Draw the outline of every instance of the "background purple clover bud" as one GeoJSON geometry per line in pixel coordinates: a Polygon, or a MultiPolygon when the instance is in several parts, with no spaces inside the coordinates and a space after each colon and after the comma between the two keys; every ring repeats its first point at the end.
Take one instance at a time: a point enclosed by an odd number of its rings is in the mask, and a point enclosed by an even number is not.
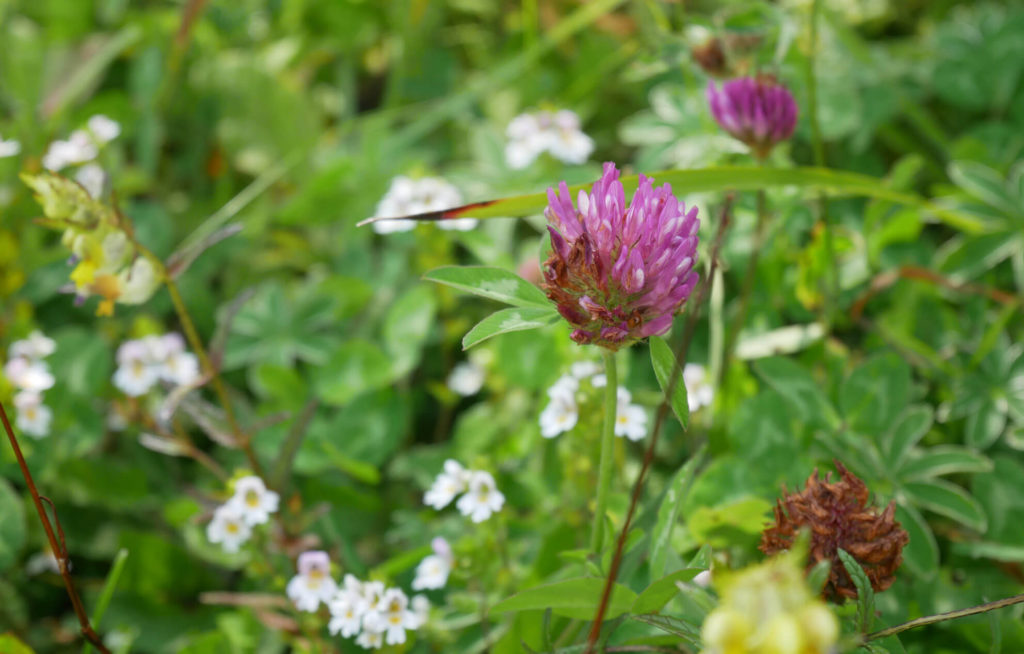
{"type": "Polygon", "coordinates": [[[745,77],[727,81],[719,89],[713,80],[708,82],[707,95],[712,115],[718,124],[735,138],[747,144],[759,159],[766,158],[776,144],[789,138],[795,129],[798,113],[798,105],[789,90],[769,75],[759,75],[755,77],[745,77]]]}
{"type": "Polygon", "coordinates": [[[669,183],[655,188],[652,179],[640,175],[638,188],[628,208],[618,171],[613,163],[605,163],[603,174],[589,194],[581,191],[574,206],[566,183],[548,191],[549,205],[546,210],[552,242],[552,253],[544,265],[543,288],[560,313],[574,328],[571,338],[579,344],[596,344],[614,351],[648,336],[664,334],[671,326],[673,316],[681,309],[699,279],[695,266],[699,223],[696,206],[688,209],[673,194],[669,183]]]}

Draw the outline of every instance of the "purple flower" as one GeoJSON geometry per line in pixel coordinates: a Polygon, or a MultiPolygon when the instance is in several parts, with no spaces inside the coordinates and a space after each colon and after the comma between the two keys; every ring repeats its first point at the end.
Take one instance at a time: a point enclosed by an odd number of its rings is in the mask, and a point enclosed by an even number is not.
{"type": "Polygon", "coordinates": [[[712,80],[708,82],[707,94],[712,115],[719,125],[737,139],[747,144],[758,158],[766,158],[776,143],[788,139],[794,131],[798,113],[798,107],[792,95],[786,87],[780,84],[771,75],[760,75],[756,77],[739,78],[724,83],[720,90],[712,80]]]}
{"type": "Polygon", "coordinates": [[[614,351],[639,339],[668,332],[675,315],[689,296],[698,279],[695,267],[699,225],[696,206],[689,210],[675,197],[669,184],[655,188],[651,179],[640,175],[638,188],[628,208],[618,171],[613,163],[605,163],[603,176],[594,185],[589,195],[582,190],[574,207],[565,181],[560,184],[558,192],[548,189],[549,205],[546,210],[553,252],[544,265],[543,288],[560,313],[575,328],[571,337],[579,344],[596,344],[614,351]]]}

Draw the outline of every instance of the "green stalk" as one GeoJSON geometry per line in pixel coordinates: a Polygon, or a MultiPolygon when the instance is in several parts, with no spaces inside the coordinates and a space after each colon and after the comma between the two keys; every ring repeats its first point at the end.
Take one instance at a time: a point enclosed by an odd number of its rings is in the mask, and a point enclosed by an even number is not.
{"type": "Polygon", "coordinates": [[[601,441],[598,484],[593,529],[592,527],[591,550],[596,554],[600,552],[604,536],[604,525],[608,495],[611,483],[614,457],[614,432],[617,408],[617,371],[614,352],[603,350],[604,365],[606,378],[605,395],[605,413],[601,441]]]}

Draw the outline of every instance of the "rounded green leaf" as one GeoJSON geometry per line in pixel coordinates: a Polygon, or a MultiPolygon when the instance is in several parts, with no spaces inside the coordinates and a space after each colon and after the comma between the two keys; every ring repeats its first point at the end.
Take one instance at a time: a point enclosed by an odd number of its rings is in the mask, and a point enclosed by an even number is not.
{"type": "Polygon", "coordinates": [[[933,423],[934,415],[932,408],[926,405],[915,405],[909,407],[902,413],[886,436],[883,445],[883,451],[887,453],[892,469],[897,469],[906,458],[910,451],[930,429],[933,423]]]}
{"type": "Polygon", "coordinates": [[[899,471],[900,478],[906,481],[921,480],[942,475],[958,473],[973,473],[990,471],[993,467],[992,461],[983,455],[968,449],[957,446],[937,446],[928,450],[906,462],[899,471]]]}
{"type": "Polygon", "coordinates": [[[1007,417],[1005,412],[1000,411],[992,399],[986,399],[977,410],[967,417],[965,438],[968,445],[980,449],[985,449],[992,445],[999,437],[1005,427],[1007,417]]]}
{"type": "Polygon", "coordinates": [[[984,510],[978,501],[960,486],[938,479],[933,479],[927,481],[911,482],[904,485],[903,490],[918,506],[945,516],[979,532],[985,532],[987,520],[984,510]]]}

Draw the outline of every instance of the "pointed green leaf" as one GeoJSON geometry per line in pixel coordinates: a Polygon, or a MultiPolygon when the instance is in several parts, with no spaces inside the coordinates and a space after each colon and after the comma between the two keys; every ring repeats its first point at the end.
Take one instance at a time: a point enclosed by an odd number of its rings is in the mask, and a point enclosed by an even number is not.
{"type": "MultiPolygon", "coordinates": [[[[555,615],[586,620],[593,618],[601,598],[605,582],[604,578],[590,577],[582,577],[552,583],[525,590],[498,603],[489,610],[493,614],[513,611],[544,610],[550,608],[555,615]]],[[[636,593],[627,587],[615,583],[605,616],[609,621],[629,611],[637,598],[636,593]]]]}
{"type": "Polygon", "coordinates": [[[976,411],[967,416],[965,434],[965,439],[968,445],[980,449],[986,449],[996,441],[1002,433],[1006,425],[1007,415],[1005,411],[999,410],[994,399],[986,398],[976,411]]]}
{"type": "Polygon", "coordinates": [[[887,434],[883,443],[883,450],[887,455],[888,464],[891,470],[896,470],[906,458],[911,450],[927,432],[933,424],[934,414],[932,408],[927,405],[914,405],[906,409],[897,419],[891,430],[887,434]]]}
{"type": "Polygon", "coordinates": [[[662,609],[679,591],[677,583],[690,581],[698,574],[703,572],[704,568],[685,568],[674,572],[661,578],[654,582],[639,595],[631,610],[632,614],[654,613],[662,609]]]}
{"type": "Polygon", "coordinates": [[[907,503],[901,502],[896,505],[896,516],[902,527],[908,532],[909,540],[903,551],[904,561],[911,570],[922,577],[930,577],[937,572],[939,561],[939,552],[935,537],[927,522],[917,510],[907,503]]]}
{"type": "Polygon", "coordinates": [[[494,336],[508,332],[530,330],[555,324],[560,319],[560,315],[551,306],[546,307],[521,307],[502,309],[485,318],[471,329],[464,337],[462,343],[464,351],[494,336]]]}
{"type": "Polygon", "coordinates": [[[659,507],[656,524],[652,532],[652,538],[650,560],[650,573],[653,578],[659,578],[664,574],[671,534],[677,520],[679,509],[686,497],[695,478],[695,472],[704,460],[704,452],[703,448],[696,452],[674,476],[659,507]]]}
{"type": "Polygon", "coordinates": [[[540,289],[524,279],[505,269],[480,266],[448,266],[435,269],[425,274],[424,279],[450,286],[459,290],[515,306],[526,307],[550,307],[551,303],[540,289]]]}
{"type": "Polygon", "coordinates": [[[927,481],[911,482],[904,485],[903,489],[910,498],[921,507],[940,514],[967,526],[979,532],[985,532],[987,520],[984,510],[976,499],[959,486],[940,479],[932,479],[927,481]]]}
{"type": "MultiPolygon", "coordinates": [[[[650,352],[653,368],[662,391],[665,392],[674,368],[677,364],[676,357],[667,343],[662,337],[650,337],[650,352]]],[[[670,398],[670,404],[684,431],[688,428],[689,414],[687,391],[680,372],[670,398]]]]}
{"type": "Polygon", "coordinates": [[[874,613],[874,592],[870,580],[856,559],[843,549],[839,548],[837,554],[855,586],[858,594],[858,627],[861,633],[866,633],[870,631],[874,613]]]}
{"type": "Polygon", "coordinates": [[[993,469],[993,462],[984,455],[959,446],[937,446],[930,449],[904,463],[899,471],[900,478],[905,481],[921,480],[946,474],[987,472],[993,469]]]}
{"type": "Polygon", "coordinates": [[[799,414],[801,420],[821,426],[835,427],[840,423],[835,410],[819,384],[808,371],[792,360],[781,357],[773,357],[757,361],[754,366],[756,372],[770,386],[784,397],[787,401],[799,414]]]}

